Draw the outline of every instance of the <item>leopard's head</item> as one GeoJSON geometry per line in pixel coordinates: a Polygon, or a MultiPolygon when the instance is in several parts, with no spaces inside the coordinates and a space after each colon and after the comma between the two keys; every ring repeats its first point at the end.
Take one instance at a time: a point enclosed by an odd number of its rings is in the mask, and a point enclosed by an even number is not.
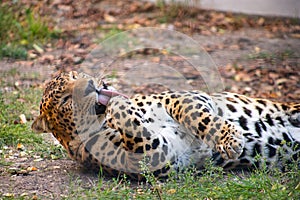
{"type": "Polygon", "coordinates": [[[99,120],[103,120],[104,114],[105,114],[106,104],[110,97],[116,95],[116,93],[110,91],[104,83],[100,79],[96,79],[85,74],[73,71],[68,73],[61,73],[49,82],[46,85],[40,105],[40,115],[35,120],[32,125],[32,129],[37,132],[51,132],[66,149],[70,143],[78,133],[78,127],[83,127],[79,125],[84,117],[87,120],[86,116],[91,116],[99,120]],[[77,117],[80,115],[81,118],[77,117]]]}

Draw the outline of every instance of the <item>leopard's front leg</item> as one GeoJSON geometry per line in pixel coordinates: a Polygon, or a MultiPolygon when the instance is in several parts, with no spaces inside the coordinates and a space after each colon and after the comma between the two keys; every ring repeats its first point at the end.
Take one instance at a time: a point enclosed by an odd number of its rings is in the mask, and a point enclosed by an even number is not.
{"type": "Polygon", "coordinates": [[[221,154],[224,159],[237,159],[241,154],[245,145],[243,136],[230,121],[226,120],[219,116],[214,113],[212,107],[213,103],[209,96],[206,94],[190,92],[185,93],[171,94],[165,94],[170,97],[164,103],[169,114],[181,124],[191,131],[196,137],[202,140],[212,148],[218,150],[221,154]]]}
{"type": "MultiPolygon", "coordinates": [[[[196,135],[200,137],[203,141],[211,146],[215,146],[215,147],[221,154],[224,159],[237,159],[241,154],[243,150],[245,144],[243,136],[230,121],[222,119],[221,117],[208,113],[203,112],[202,118],[196,121],[192,120],[190,126],[194,131],[197,127],[196,135]]],[[[185,116],[185,118],[189,118],[189,116],[185,116]]]]}

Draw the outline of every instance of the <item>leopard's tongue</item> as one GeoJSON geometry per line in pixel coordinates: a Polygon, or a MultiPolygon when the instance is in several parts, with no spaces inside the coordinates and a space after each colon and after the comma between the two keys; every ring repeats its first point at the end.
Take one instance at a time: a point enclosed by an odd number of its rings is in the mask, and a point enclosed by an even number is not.
{"type": "Polygon", "coordinates": [[[124,97],[127,98],[128,98],[127,96],[123,94],[116,91],[109,90],[105,89],[101,89],[98,95],[98,102],[101,103],[101,104],[106,106],[108,103],[110,99],[111,98],[115,96],[119,96],[119,95],[124,97]]]}

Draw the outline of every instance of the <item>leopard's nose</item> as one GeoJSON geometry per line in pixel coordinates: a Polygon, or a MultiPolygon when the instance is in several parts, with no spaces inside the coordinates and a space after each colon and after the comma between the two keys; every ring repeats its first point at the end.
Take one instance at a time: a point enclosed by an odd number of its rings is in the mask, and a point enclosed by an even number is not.
{"type": "Polygon", "coordinates": [[[88,96],[91,92],[92,93],[96,91],[97,92],[96,88],[93,81],[91,79],[90,81],[89,79],[88,84],[85,90],[84,95],[84,96],[88,96]]]}

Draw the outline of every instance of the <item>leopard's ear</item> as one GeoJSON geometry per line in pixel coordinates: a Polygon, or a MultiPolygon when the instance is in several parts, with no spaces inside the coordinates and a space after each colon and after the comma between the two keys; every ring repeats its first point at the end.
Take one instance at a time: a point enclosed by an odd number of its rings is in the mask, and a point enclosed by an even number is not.
{"type": "Polygon", "coordinates": [[[32,130],[37,133],[42,133],[51,132],[49,128],[49,126],[48,122],[44,116],[42,115],[41,115],[36,118],[31,126],[32,130]]]}

